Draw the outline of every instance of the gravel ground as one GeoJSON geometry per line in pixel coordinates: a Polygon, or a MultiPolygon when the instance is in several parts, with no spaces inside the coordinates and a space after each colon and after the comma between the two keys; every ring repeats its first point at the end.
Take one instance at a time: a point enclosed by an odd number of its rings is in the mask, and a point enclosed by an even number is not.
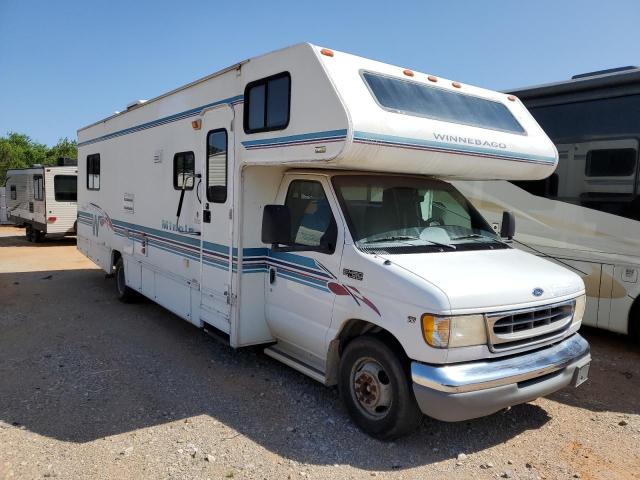
{"type": "Polygon", "coordinates": [[[460,478],[625,479],[640,478],[640,349],[622,337],[586,328],[583,333],[592,345],[593,363],[589,382],[576,390],[568,389],[549,397],[477,420],[451,424],[425,419],[417,433],[392,443],[381,443],[359,432],[350,422],[334,389],[325,387],[263,355],[258,348],[235,351],[149,301],[127,306],[115,300],[113,282],[76,251],[73,241],[48,242],[35,246],[22,240],[19,229],[0,227],[0,478],[110,478],[243,479],[460,478]]]}

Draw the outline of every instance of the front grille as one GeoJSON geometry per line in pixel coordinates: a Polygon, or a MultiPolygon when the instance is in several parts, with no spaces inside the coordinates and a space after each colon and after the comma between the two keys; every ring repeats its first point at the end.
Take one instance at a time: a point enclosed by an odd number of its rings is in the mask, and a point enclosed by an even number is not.
{"type": "Polygon", "coordinates": [[[501,351],[530,345],[551,339],[564,333],[570,326],[576,301],[572,300],[562,303],[487,315],[488,329],[490,340],[490,346],[493,351],[501,351]]]}

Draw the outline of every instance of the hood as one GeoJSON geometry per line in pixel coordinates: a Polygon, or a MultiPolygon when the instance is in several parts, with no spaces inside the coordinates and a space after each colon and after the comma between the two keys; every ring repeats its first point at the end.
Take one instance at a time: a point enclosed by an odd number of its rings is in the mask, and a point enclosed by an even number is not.
{"type": "Polygon", "coordinates": [[[411,272],[438,287],[449,297],[452,313],[463,313],[459,310],[492,311],[549,303],[584,292],[584,283],[578,275],[565,268],[543,259],[516,249],[472,251],[408,254],[385,254],[380,256],[411,272]]]}

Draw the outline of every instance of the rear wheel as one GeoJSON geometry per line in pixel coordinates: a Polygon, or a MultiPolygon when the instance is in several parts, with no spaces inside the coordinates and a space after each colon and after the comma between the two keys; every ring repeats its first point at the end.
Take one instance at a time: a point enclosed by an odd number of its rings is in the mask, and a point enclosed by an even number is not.
{"type": "Polygon", "coordinates": [[[116,264],[115,269],[116,290],[117,294],[119,300],[125,303],[131,303],[137,299],[137,293],[132,289],[126,285],[125,271],[123,259],[119,258],[116,264]]]}
{"type": "Polygon", "coordinates": [[[629,335],[636,343],[640,343],[640,300],[636,299],[630,311],[629,316],[629,326],[628,331],[629,335]]]}
{"type": "Polygon", "coordinates": [[[390,440],[410,433],[417,428],[422,418],[422,414],[415,399],[408,373],[398,355],[390,347],[377,337],[365,336],[354,339],[348,344],[340,360],[339,375],[339,387],[341,396],[353,420],[363,431],[372,436],[384,440],[390,440]]]}
{"type": "Polygon", "coordinates": [[[25,229],[25,237],[28,242],[32,242],[34,241],[33,236],[33,228],[29,225],[27,225],[25,229]]]}

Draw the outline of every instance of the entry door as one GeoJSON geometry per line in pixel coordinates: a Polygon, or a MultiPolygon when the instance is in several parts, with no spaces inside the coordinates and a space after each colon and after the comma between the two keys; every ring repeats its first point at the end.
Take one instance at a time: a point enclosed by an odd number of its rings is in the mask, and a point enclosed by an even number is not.
{"type": "Polygon", "coordinates": [[[337,204],[328,187],[326,178],[306,175],[284,181],[289,184],[280,193],[276,203],[287,205],[290,209],[292,226],[291,239],[296,242],[295,251],[270,251],[268,260],[269,268],[266,277],[266,316],[269,327],[274,336],[296,350],[297,355],[302,355],[311,363],[323,364],[322,360],[326,356],[325,336],[330,324],[337,285],[336,281],[339,271],[343,240],[342,228],[337,227],[337,204]]]}
{"type": "Polygon", "coordinates": [[[205,113],[202,120],[204,154],[201,160],[202,184],[202,211],[201,258],[202,264],[200,317],[204,321],[227,333],[230,333],[232,263],[232,241],[231,214],[233,191],[234,142],[232,129],[233,113],[229,106],[222,106],[205,113]]]}

